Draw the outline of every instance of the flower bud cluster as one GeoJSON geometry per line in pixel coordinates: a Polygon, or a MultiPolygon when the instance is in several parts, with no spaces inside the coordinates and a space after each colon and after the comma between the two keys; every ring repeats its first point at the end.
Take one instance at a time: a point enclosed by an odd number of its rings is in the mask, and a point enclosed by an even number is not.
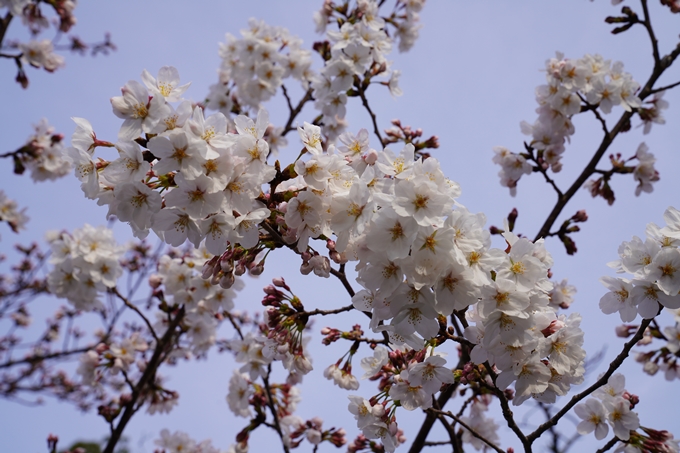
{"type": "Polygon", "coordinates": [[[580,403],[574,407],[575,414],[583,420],[577,426],[577,432],[583,436],[594,431],[596,439],[600,440],[606,437],[611,426],[616,437],[623,441],[627,441],[631,436],[631,431],[637,430],[640,426],[638,414],[631,411],[639,399],[635,396],[630,394],[625,390],[625,377],[618,372],[610,377],[607,384],[593,393],[593,397],[589,398],[585,403],[580,403]]]}
{"type": "Polygon", "coordinates": [[[632,279],[604,276],[599,279],[609,291],[600,300],[599,306],[606,315],[618,312],[623,322],[631,322],[639,315],[646,319],[655,318],[662,308],[676,309],[680,307],[680,210],[670,206],[664,213],[665,227],[660,227],[653,223],[647,224],[645,241],[636,236],[629,242],[623,242],[618,249],[620,259],[607,264],[618,272],[632,274],[632,279]]]}
{"type": "Polygon", "coordinates": [[[117,280],[122,274],[123,270],[119,261],[124,249],[116,244],[112,230],[104,227],[93,227],[87,224],[81,229],[74,230],[73,235],[65,232],[51,234],[48,238],[52,253],[49,261],[53,266],[47,278],[49,291],[58,297],[67,299],[77,310],[90,311],[104,308],[98,297],[99,293],[115,287],[117,280]]]}
{"type": "Polygon", "coordinates": [[[256,109],[264,102],[270,99],[283,83],[283,79],[291,77],[300,81],[305,88],[311,74],[311,52],[301,47],[302,40],[290,34],[286,28],[270,26],[261,21],[251,18],[247,29],[241,31],[242,38],[238,39],[228,32],[226,36],[226,43],[220,44],[219,55],[222,59],[219,75],[219,82],[211,86],[206,105],[208,109],[221,111],[228,119],[233,109],[239,111],[242,107],[256,109]]]}
{"type": "Polygon", "coordinates": [[[547,84],[536,87],[536,94],[538,119],[532,124],[522,121],[521,128],[523,133],[532,137],[528,145],[531,155],[515,154],[503,148],[495,148],[496,154],[493,161],[502,167],[499,174],[502,186],[509,187],[514,196],[516,184],[522,175],[530,173],[532,166],[526,161],[530,156],[545,171],[550,168],[553,172],[559,172],[562,167],[561,157],[565,150],[565,143],[575,131],[572,121],[572,116],[585,110],[596,109],[605,114],[609,114],[614,106],[620,106],[627,111],[640,108],[642,104],[636,94],[640,86],[629,73],[623,71],[623,63],[606,60],[599,55],[586,55],[580,59],[565,59],[562,53],[558,52],[555,58],[547,59],[545,68],[547,84]],[[534,149],[538,154],[533,157],[534,149]]]}

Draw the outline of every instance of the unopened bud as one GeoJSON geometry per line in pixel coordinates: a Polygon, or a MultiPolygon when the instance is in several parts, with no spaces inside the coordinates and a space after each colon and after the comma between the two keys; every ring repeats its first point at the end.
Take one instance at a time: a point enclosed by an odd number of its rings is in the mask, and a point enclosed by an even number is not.
{"type": "Polygon", "coordinates": [[[577,213],[572,216],[571,220],[575,222],[583,222],[587,221],[588,217],[585,210],[579,210],[577,213]]]}
{"type": "Polygon", "coordinates": [[[235,278],[233,274],[229,273],[227,273],[222,276],[219,280],[219,284],[222,288],[227,289],[231,288],[235,281],[235,278]]]}
{"type": "Polygon", "coordinates": [[[373,165],[377,162],[378,158],[378,154],[376,150],[372,149],[370,149],[368,153],[366,155],[364,161],[369,165],[373,165]]]}
{"type": "Polygon", "coordinates": [[[616,336],[622,338],[626,338],[630,336],[631,335],[631,331],[630,326],[628,326],[624,324],[625,325],[622,325],[616,326],[615,330],[616,336]]]}
{"type": "Polygon", "coordinates": [[[250,275],[257,276],[261,275],[264,271],[264,266],[261,262],[251,267],[249,267],[249,271],[250,275]]]}
{"type": "Polygon", "coordinates": [[[162,284],[162,277],[158,274],[153,274],[149,276],[148,281],[149,284],[151,288],[156,289],[162,284]]]}

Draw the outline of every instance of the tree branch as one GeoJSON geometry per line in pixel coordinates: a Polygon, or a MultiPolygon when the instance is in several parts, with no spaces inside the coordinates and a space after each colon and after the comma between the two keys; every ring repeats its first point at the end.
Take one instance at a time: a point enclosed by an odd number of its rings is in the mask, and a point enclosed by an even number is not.
{"type": "Polygon", "coordinates": [[[370,107],[367,99],[365,95],[365,90],[359,87],[358,92],[362,101],[363,106],[365,107],[371,118],[373,124],[374,132],[380,143],[382,148],[385,148],[385,143],[381,135],[377,124],[377,120],[376,116],[370,107]]]}
{"type": "Polygon", "coordinates": [[[285,97],[286,97],[289,109],[289,117],[282,131],[281,135],[284,136],[289,132],[295,129],[293,126],[293,122],[304,106],[307,102],[313,99],[312,94],[312,88],[308,89],[303,97],[299,102],[297,106],[293,108],[287,93],[285,86],[282,85],[282,89],[285,97]]]}
{"type": "Polygon", "coordinates": [[[274,405],[274,402],[271,391],[268,378],[271,372],[271,363],[268,367],[267,375],[262,377],[267,396],[269,409],[272,413],[274,421],[274,427],[278,434],[281,439],[282,446],[285,453],[289,453],[289,449],[284,440],[283,432],[282,432],[279,421],[277,411],[274,405]]]}
{"type": "Polygon", "coordinates": [[[142,318],[154,339],[158,344],[159,339],[152,325],[146,316],[133,304],[129,302],[127,298],[120,294],[117,287],[115,287],[110,291],[119,298],[126,306],[134,311],[142,318]]]}
{"type": "Polygon", "coordinates": [[[596,453],[603,453],[609,450],[615,446],[615,444],[620,440],[615,436],[606,443],[602,448],[597,450],[596,453]]]}
{"type": "MultiPolygon", "coordinates": [[[[594,172],[596,167],[600,160],[619,133],[627,129],[634,112],[624,112],[617,123],[610,132],[605,134],[598,148],[585,168],[569,188],[558,200],[534,239],[534,242],[547,236],[558,217],[567,204],[586,181],[594,172]]],[[[663,73],[677,58],[680,53],[680,43],[672,52],[660,59],[659,64],[655,66],[653,71],[640,93],[639,98],[643,100],[650,95],[654,85],[659,78],[663,73]]]]}
{"type": "Polygon", "coordinates": [[[479,439],[492,449],[499,453],[506,453],[506,452],[478,433],[464,422],[460,418],[448,411],[447,412],[431,408],[427,411],[437,414],[450,417],[463,427],[469,431],[473,436],[479,439]]]}
{"type": "Polygon", "coordinates": [[[154,352],[145,369],[142,375],[132,391],[130,401],[125,405],[125,409],[118,423],[109,438],[103,453],[113,453],[117,443],[118,443],[126,426],[134,414],[139,408],[134,406],[143,395],[146,388],[155,375],[158,368],[164,359],[164,355],[168,347],[172,348],[171,344],[177,327],[184,317],[185,312],[183,306],[170,323],[164,335],[156,345],[154,352]]]}
{"type": "Polygon", "coordinates": [[[643,11],[644,16],[644,20],[641,22],[647,30],[652,47],[653,56],[654,60],[654,67],[656,68],[660,63],[660,56],[658,46],[658,41],[656,37],[651,23],[647,2],[647,0],[641,0],[641,4],[643,11]]]}

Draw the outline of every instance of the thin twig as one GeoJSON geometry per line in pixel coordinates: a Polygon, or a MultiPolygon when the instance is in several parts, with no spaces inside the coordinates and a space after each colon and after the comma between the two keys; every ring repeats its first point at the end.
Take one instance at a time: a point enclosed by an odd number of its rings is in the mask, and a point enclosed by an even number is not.
{"type": "Polygon", "coordinates": [[[363,105],[366,109],[370,116],[373,124],[374,132],[380,143],[382,148],[385,148],[385,143],[381,135],[377,124],[377,120],[376,116],[370,107],[367,99],[365,95],[365,90],[361,88],[358,91],[363,105]]]}
{"type": "Polygon", "coordinates": [[[509,403],[504,391],[500,390],[496,385],[496,381],[498,376],[493,370],[487,360],[484,365],[488,373],[492,378],[493,386],[489,386],[490,390],[494,393],[499,400],[501,407],[503,416],[509,428],[513,431],[524,447],[526,453],[531,453],[531,442],[521,430],[514,419],[514,414],[510,408],[509,403]]]}
{"type": "MultiPolygon", "coordinates": [[[[295,127],[293,127],[293,123],[298,114],[299,114],[307,101],[313,100],[312,93],[312,88],[309,88],[303,97],[295,108],[290,109],[288,121],[286,123],[281,134],[283,137],[289,132],[295,129],[295,127]]],[[[288,101],[289,109],[291,106],[290,101],[288,101]]]]}
{"type": "Polygon", "coordinates": [[[136,312],[140,316],[147,326],[151,334],[156,342],[159,342],[159,339],[152,325],[146,316],[133,304],[129,302],[127,298],[120,294],[117,287],[115,287],[110,291],[116,296],[129,308],[136,312]]]}
{"type": "Polygon", "coordinates": [[[458,417],[449,411],[443,411],[431,408],[427,410],[436,414],[450,417],[463,427],[469,431],[473,436],[479,439],[492,449],[499,453],[506,453],[506,452],[478,433],[458,417]]]}
{"type": "Polygon", "coordinates": [[[597,450],[596,453],[603,453],[609,450],[615,446],[615,444],[620,440],[615,436],[606,443],[602,448],[597,450]]]}
{"type": "Polygon", "coordinates": [[[268,401],[268,405],[273,416],[274,422],[274,426],[281,440],[284,452],[289,453],[289,449],[284,440],[284,436],[282,431],[280,425],[277,412],[272,395],[268,379],[271,372],[271,363],[268,367],[267,375],[262,377],[267,396],[268,401]]]}
{"type": "Polygon", "coordinates": [[[122,435],[123,431],[130,420],[139,407],[135,407],[138,401],[143,395],[148,384],[155,375],[158,368],[166,356],[164,356],[168,347],[172,350],[171,344],[174,338],[175,330],[184,317],[185,312],[183,306],[171,321],[163,337],[157,342],[155,350],[144,371],[131,393],[129,402],[127,403],[115,429],[111,434],[103,453],[113,453],[116,446],[122,435]]]}
{"type": "Polygon", "coordinates": [[[3,43],[5,35],[10,23],[13,18],[13,16],[9,11],[4,18],[0,22],[0,47],[2,47],[2,43],[3,43]]]}
{"type": "Polygon", "coordinates": [[[340,280],[340,281],[343,285],[350,296],[350,297],[354,297],[355,293],[355,292],[351,285],[347,279],[345,274],[331,267],[330,272],[333,275],[340,280]]]}
{"type": "Polygon", "coordinates": [[[66,357],[72,355],[86,352],[93,349],[98,345],[91,345],[84,347],[75,349],[68,351],[63,351],[47,354],[30,356],[23,359],[13,360],[0,364],[0,369],[9,368],[13,366],[24,364],[29,364],[33,365],[50,359],[66,357]]]}
{"type": "Polygon", "coordinates": [[[300,315],[313,316],[317,315],[328,316],[326,315],[336,314],[353,310],[355,307],[351,304],[337,309],[327,310],[323,310],[317,309],[309,311],[299,312],[296,316],[300,315]]]}
{"type": "Polygon", "coordinates": [[[428,441],[423,444],[425,446],[431,446],[450,445],[451,443],[451,441],[428,441]]]}
{"type": "Polygon", "coordinates": [[[652,26],[647,3],[647,0],[641,0],[641,4],[643,11],[644,15],[644,19],[642,22],[648,33],[652,47],[654,62],[655,69],[660,63],[660,56],[658,46],[658,41],[656,37],[652,26]]]}
{"type": "Polygon", "coordinates": [[[658,93],[666,90],[671,89],[679,85],[680,85],[680,81],[658,88],[656,88],[652,90],[650,90],[650,95],[658,93]]]}
{"type": "Polygon", "coordinates": [[[226,311],[224,313],[229,320],[232,325],[241,339],[242,341],[244,338],[244,336],[240,328],[236,322],[233,316],[230,312],[226,311]]]}
{"type": "MultiPolygon", "coordinates": [[[[535,237],[534,242],[541,238],[546,237],[558,217],[571,199],[593,173],[600,160],[619,133],[627,129],[629,125],[630,120],[634,113],[626,111],[622,115],[616,124],[603,138],[598,148],[587,165],[569,188],[558,200],[535,237]]],[[[641,91],[638,97],[643,100],[651,94],[654,85],[666,69],[671,66],[680,54],[680,42],[674,50],[659,60],[641,91]]]]}

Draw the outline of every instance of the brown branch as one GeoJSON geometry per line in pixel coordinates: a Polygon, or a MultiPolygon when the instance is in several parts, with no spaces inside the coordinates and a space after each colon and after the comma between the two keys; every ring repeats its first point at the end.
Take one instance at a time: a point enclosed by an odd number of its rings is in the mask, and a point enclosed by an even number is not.
{"type": "Polygon", "coordinates": [[[244,338],[244,336],[240,328],[236,322],[236,321],[231,313],[227,311],[223,312],[229,320],[232,325],[241,339],[242,341],[244,338]]]}
{"type": "Polygon", "coordinates": [[[424,443],[424,446],[431,446],[450,445],[451,443],[451,441],[428,441],[424,443]]]}
{"type": "Polygon", "coordinates": [[[362,101],[363,106],[365,107],[371,118],[373,124],[374,132],[380,143],[382,148],[385,148],[385,143],[381,135],[377,124],[377,120],[376,116],[370,107],[367,99],[365,95],[365,90],[362,88],[360,88],[357,90],[362,101]]]}
{"type": "Polygon", "coordinates": [[[354,306],[351,304],[337,309],[327,310],[323,310],[317,309],[309,311],[299,312],[294,316],[299,316],[303,315],[308,316],[320,315],[325,316],[333,314],[336,314],[353,310],[354,306]]]}
{"type": "Polygon", "coordinates": [[[469,431],[473,436],[479,439],[492,449],[499,453],[506,453],[506,452],[478,433],[464,422],[460,418],[448,411],[445,412],[440,410],[430,408],[426,411],[437,414],[450,417],[463,427],[469,431]]]}
{"type": "Polygon", "coordinates": [[[284,94],[287,100],[289,108],[289,117],[283,130],[281,134],[283,137],[289,132],[296,128],[292,126],[294,121],[297,116],[301,111],[304,106],[308,101],[313,100],[312,93],[312,88],[308,89],[303,97],[295,108],[293,108],[289,98],[288,97],[286,89],[282,86],[284,94]]]}
{"type": "Polygon", "coordinates": [[[540,437],[544,432],[557,424],[559,420],[573,408],[576,404],[607,383],[608,380],[612,375],[622,364],[628,356],[630,351],[643,336],[646,329],[650,323],[652,319],[644,319],[638,330],[631,340],[625,343],[621,353],[611,362],[607,371],[593,384],[584,391],[573,396],[569,402],[549,420],[542,424],[533,432],[527,436],[527,440],[531,443],[540,437]]]}
{"type": "Polygon", "coordinates": [[[603,453],[609,450],[615,446],[615,444],[620,440],[615,436],[606,443],[602,448],[597,450],[596,453],[603,453]]]}
{"type": "Polygon", "coordinates": [[[346,274],[343,272],[335,269],[331,267],[330,272],[333,275],[340,280],[340,281],[343,285],[350,296],[350,297],[354,297],[355,293],[355,292],[346,277],[346,274]]]}
{"type": "Polygon", "coordinates": [[[130,397],[130,401],[126,404],[123,413],[109,439],[103,453],[113,453],[117,443],[118,443],[126,426],[134,414],[142,405],[135,407],[140,398],[142,397],[146,388],[155,375],[158,368],[167,356],[168,349],[172,349],[171,344],[174,338],[175,330],[184,317],[185,312],[183,306],[170,323],[164,335],[157,344],[153,354],[146,366],[144,372],[133,389],[130,397]]]}
{"type": "Polygon", "coordinates": [[[643,10],[644,16],[644,20],[641,22],[646,29],[648,33],[650,41],[652,45],[652,49],[654,61],[654,67],[656,68],[660,63],[660,56],[658,46],[658,41],[656,37],[651,23],[647,2],[647,0],[641,0],[641,5],[643,10]]]}
{"type": "Polygon", "coordinates": [[[271,372],[271,363],[268,367],[267,375],[262,377],[267,396],[268,401],[268,405],[273,416],[274,422],[274,427],[278,434],[281,439],[282,446],[285,453],[289,453],[289,449],[284,440],[284,436],[280,426],[277,411],[274,405],[274,402],[271,391],[268,378],[271,372]]]}
{"type": "Polygon", "coordinates": [[[0,364],[0,369],[9,368],[13,366],[24,364],[34,365],[43,361],[50,359],[66,357],[75,354],[83,353],[96,348],[97,344],[75,349],[68,351],[63,351],[47,354],[30,356],[23,359],[15,360],[11,360],[4,363],[0,364]]]}
{"type": "Polygon", "coordinates": [[[484,365],[488,373],[492,378],[493,386],[487,386],[498,398],[501,406],[503,416],[509,428],[513,431],[524,447],[526,453],[531,453],[531,442],[521,430],[514,419],[514,414],[510,408],[509,403],[504,391],[500,390],[496,385],[497,375],[493,370],[487,360],[484,365]]]}
{"type": "MultiPolygon", "coordinates": [[[[587,180],[594,172],[600,160],[619,133],[626,130],[630,120],[634,113],[635,112],[624,112],[614,127],[603,138],[598,148],[585,168],[569,188],[558,200],[534,239],[534,242],[547,236],[558,217],[571,199],[587,180]]],[[[680,54],[680,43],[672,52],[660,59],[658,64],[656,64],[649,78],[640,93],[639,98],[643,100],[650,95],[654,85],[659,78],[668,67],[670,67],[680,54]]]]}
{"type": "Polygon", "coordinates": [[[13,16],[9,11],[4,18],[0,21],[0,47],[2,47],[2,44],[4,40],[5,35],[10,23],[13,18],[13,16]]]}
{"type": "Polygon", "coordinates": [[[125,297],[119,292],[117,287],[115,287],[110,291],[119,298],[126,306],[134,311],[142,318],[154,339],[158,344],[159,339],[152,325],[146,316],[133,304],[125,297]]]}
{"type": "Polygon", "coordinates": [[[666,90],[671,89],[679,85],[680,85],[680,81],[658,88],[656,88],[652,90],[650,90],[649,94],[652,95],[666,90]]]}

